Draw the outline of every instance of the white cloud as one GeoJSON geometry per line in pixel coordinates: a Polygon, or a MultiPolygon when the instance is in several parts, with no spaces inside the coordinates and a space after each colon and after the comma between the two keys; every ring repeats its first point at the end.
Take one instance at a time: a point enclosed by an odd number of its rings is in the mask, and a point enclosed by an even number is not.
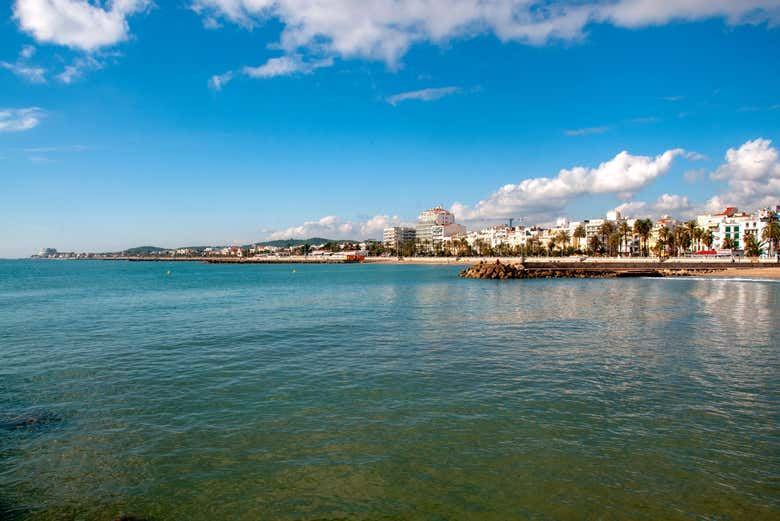
{"type": "Polygon", "coordinates": [[[435,101],[447,96],[455,94],[459,92],[460,88],[453,86],[447,86],[449,87],[432,88],[400,93],[390,96],[385,100],[390,104],[394,106],[403,101],[413,100],[424,101],[435,101]]]}
{"type": "Polygon", "coordinates": [[[667,193],[660,195],[653,207],[662,212],[678,212],[690,209],[692,206],[688,198],[684,196],[668,194],[667,193]]]}
{"type": "Polygon", "coordinates": [[[780,156],[777,149],[771,146],[773,141],[766,139],[759,138],[746,142],[737,149],[731,148],[726,152],[725,158],[726,162],[710,175],[712,180],[727,181],[727,191],[709,200],[707,204],[707,209],[712,211],[721,210],[726,206],[738,206],[744,208],[753,209],[777,204],[780,200],[780,156]]]}
{"type": "Polygon", "coordinates": [[[620,212],[621,216],[626,217],[637,217],[644,214],[646,211],[647,203],[640,201],[632,201],[628,202],[625,202],[613,209],[620,212]]]}
{"type": "Polygon", "coordinates": [[[104,65],[102,61],[91,55],[87,55],[76,58],[71,64],[66,66],[61,73],[56,76],[57,79],[63,83],[70,84],[77,80],[82,78],[86,72],[102,69],[104,65]]]}
{"type": "Polygon", "coordinates": [[[30,108],[13,109],[9,108],[5,109],[0,109],[0,132],[6,132],[23,131],[31,129],[37,126],[46,113],[41,109],[36,107],[28,107],[30,108]]]}
{"type": "Polygon", "coordinates": [[[687,154],[683,149],[672,149],[654,157],[632,155],[624,151],[595,168],[577,167],[561,170],[555,178],[533,178],[524,180],[518,184],[507,184],[472,207],[456,202],[451,208],[459,219],[467,221],[485,220],[511,216],[518,217],[550,218],[564,209],[571,199],[588,194],[632,192],[647,185],[669,170],[675,157],[687,154]]]}
{"type": "Polygon", "coordinates": [[[644,217],[657,218],[663,215],[668,214],[678,216],[690,216],[694,207],[687,197],[673,194],[664,193],[656,199],[655,203],[649,204],[643,201],[633,201],[625,202],[615,208],[624,217],[644,217]]]}
{"type": "Polygon", "coordinates": [[[398,216],[378,215],[364,221],[355,222],[351,221],[343,221],[340,217],[331,215],[318,220],[305,222],[301,225],[274,232],[268,235],[268,240],[319,237],[330,239],[352,239],[381,238],[384,228],[397,225],[401,222],[398,216]]]}
{"type": "Polygon", "coordinates": [[[209,83],[210,88],[215,91],[219,91],[233,79],[233,73],[231,70],[220,75],[214,75],[210,78],[209,83]]]}
{"type": "Polygon", "coordinates": [[[287,76],[297,74],[311,74],[315,69],[332,65],[332,58],[329,58],[308,62],[303,61],[299,55],[283,56],[269,59],[265,64],[255,67],[243,67],[244,74],[254,78],[270,78],[280,76],[287,76]]]}
{"type": "Polygon", "coordinates": [[[92,51],[121,42],[128,38],[129,29],[127,21],[128,16],[146,9],[151,4],[150,0],[113,0],[104,6],[84,0],[16,0],[13,9],[13,16],[23,31],[31,35],[39,42],[53,43],[81,50],[92,51]]]}
{"type": "Polygon", "coordinates": [[[582,136],[587,135],[604,133],[608,130],[608,126],[602,126],[598,127],[591,127],[578,129],[566,130],[564,132],[565,135],[570,136],[582,136]]]}
{"type": "Polygon", "coordinates": [[[12,63],[0,61],[0,67],[8,70],[14,74],[23,78],[33,83],[46,83],[45,73],[46,73],[45,69],[38,67],[32,67],[16,63],[12,63]]]}
{"type": "Polygon", "coordinates": [[[452,0],[446,1],[388,0],[192,0],[192,7],[207,20],[221,18],[249,27],[277,18],[284,26],[278,46],[289,56],[307,51],[320,55],[379,60],[394,68],[411,46],[422,42],[443,43],[451,39],[491,33],[503,41],[517,41],[540,46],[552,39],[575,40],[583,37],[587,25],[591,23],[608,23],[621,27],[632,28],[663,24],[673,21],[691,21],[717,17],[724,18],[730,24],[769,22],[773,24],[780,21],[780,7],[776,0],[618,0],[586,4],[567,0],[452,0]]]}
{"type": "Polygon", "coordinates": [[[14,74],[23,78],[33,83],[46,83],[46,77],[45,79],[46,70],[29,64],[29,60],[33,57],[36,51],[35,46],[23,46],[15,63],[0,61],[0,67],[7,69],[14,74]]]}

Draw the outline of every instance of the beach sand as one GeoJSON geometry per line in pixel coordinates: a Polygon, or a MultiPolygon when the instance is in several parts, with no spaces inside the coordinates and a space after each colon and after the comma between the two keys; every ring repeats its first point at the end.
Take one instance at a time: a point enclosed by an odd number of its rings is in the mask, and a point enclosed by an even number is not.
{"type": "Polygon", "coordinates": [[[763,279],[780,279],[780,266],[778,267],[748,268],[736,269],[738,268],[730,268],[702,274],[703,277],[728,278],[740,278],[763,279]]]}

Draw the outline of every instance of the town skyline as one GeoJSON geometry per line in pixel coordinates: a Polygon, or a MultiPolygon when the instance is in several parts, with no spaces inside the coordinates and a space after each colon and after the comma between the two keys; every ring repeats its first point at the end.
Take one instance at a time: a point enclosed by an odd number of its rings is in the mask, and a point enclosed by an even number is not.
{"type": "Polygon", "coordinates": [[[460,221],[473,229],[514,218],[545,226],[564,214],[577,221],[618,209],[629,215],[686,217],[734,206],[753,211],[780,200],[780,73],[775,59],[780,43],[780,13],[774,0],[726,3],[692,2],[683,7],[660,2],[637,9],[634,0],[620,0],[607,5],[536,2],[462,0],[456,10],[404,1],[359,3],[330,0],[324,12],[309,2],[250,3],[237,0],[187,0],[176,6],[142,0],[111,2],[15,0],[0,10],[0,218],[0,257],[25,257],[45,246],[77,251],[117,251],[137,245],[240,244],[291,237],[380,238],[385,227],[413,222],[421,211],[438,204],[455,213],[460,221]],[[364,19],[366,31],[349,22],[364,19]]]}

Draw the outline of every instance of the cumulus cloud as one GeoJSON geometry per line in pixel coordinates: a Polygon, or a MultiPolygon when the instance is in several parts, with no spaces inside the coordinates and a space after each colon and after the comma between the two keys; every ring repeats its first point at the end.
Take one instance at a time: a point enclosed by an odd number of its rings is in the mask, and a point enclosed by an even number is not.
{"type": "Polygon", "coordinates": [[[278,19],[284,25],[278,46],[290,56],[307,50],[319,55],[379,60],[394,68],[412,45],[422,42],[442,43],[452,39],[491,33],[503,41],[517,41],[540,46],[552,39],[575,40],[583,37],[586,26],[591,23],[609,23],[619,27],[631,28],[662,24],[677,20],[688,21],[719,17],[731,24],[768,22],[773,24],[780,21],[780,8],[776,0],[620,0],[587,3],[564,0],[452,0],[445,2],[405,0],[192,0],[193,9],[210,21],[221,19],[251,27],[271,19],[278,19]]]}
{"type": "Polygon", "coordinates": [[[364,221],[344,221],[339,216],[330,215],[315,221],[306,221],[301,225],[274,232],[268,235],[269,240],[318,237],[330,239],[354,239],[381,238],[384,228],[399,225],[401,221],[398,216],[378,215],[364,221]]]}
{"type": "Polygon", "coordinates": [[[647,203],[640,201],[632,201],[628,202],[625,202],[618,206],[613,209],[618,212],[624,217],[635,217],[642,216],[646,214],[647,203]]]}
{"type": "Polygon", "coordinates": [[[23,131],[31,129],[35,127],[39,124],[45,113],[41,108],[34,107],[15,109],[11,108],[3,109],[0,108],[0,132],[6,132],[23,131]]]}
{"type": "Polygon", "coordinates": [[[283,56],[269,59],[265,64],[255,67],[244,67],[243,72],[247,75],[254,78],[270,78],[280,76],[287,76],[297,74],[309,74],[318,68],[331,66],[333,58],[329,58],[307,62],[302,59],[300,55],[294,55],[292,56],[283,56]]]}
{"type": "Polygon", "coordinates": [[[17,59],[14,63],[4,61],[0,61],[0,66],[16,75],[21,77],[33,83],[46,83],[46,77],[45,79],[46,69],[32,65],[28,62],[34,55],[36,51],[35,47],[31,46],[24,46],[20,52],[17,59]]]}
{"type": "Polygon", "coordinates": [[[583,136],[587,135],[605,133],[609,128],[605,126],[600,126],[598,127],[591,127],[578,129],[566,130],[564,132],[565,135],[570,136],[583,136]]]}
{"type": "Polygon", "coordinates": [[[654,204],[654,208],[662,212],[678,212],[690,209],[692,206],[687,196],[674,195],[665,193],[660,196],[654,204]]]}
{"type": "Polygon", "coordinates": [[[727,182],[727,192],[714,197],[707,202],[707,209],[711,211],[721,210],[726,206],[737,206],[750,209],[774,205],[780,201],[780,156],[777,149],[771,146],[773,142],[768,139],[759,138],[746,142],[737,149],[731,148],[725,154],[725,162],[710,175],[712,180],[727,182]]]}
{"type": "Polygon", "coordinates": [[[151,4],[151,0],[113,0],[104,5],[83,0],[16,0],[13,9],[13,16],[20,28],[40,42],[52,43],[86,51],[92,51],[121,42],[128,38],[129,31],[127,17],[133,14],[144,10],[151,4]]]}
{"type": "Polygon", "coordinates": [[[434,101],[459,92],[460,88],[453,86],[447,86],[449,87],[433,88],[428,88],[420,90],[399,93],[388,97],[386,100],[391,105],[395,106],[401,102],[410,100],[425,101],[434,101]]]}
{"type": "Polygon", "coordinates": [[[507,184],[472,207],[457,202],[452,206],[452,210],[460,220],[477,221],[513,216],[522,216],[543,219],[559,212],[574,198],[589,194],[620,193],[632,192],[646,186],[670,169],[675,158],[688,154],[682,149],[672,149],[654,157],[644,156],[636,156],[624,151],[595,168],[579,167],[561,170],[556,177],[550,178],[544,177],[527,179],[517,184],[507,184]]]}
{"type": "Polygon", "coordinates": [[[665,193],[660,196],[651,204],[641,201],[633,201],[625,202],[615,208],[624,217],[644,217],[657,218],[665,214],[669,214],[686,217],[692,215],[694,206],[686,196],[665,193]]]}

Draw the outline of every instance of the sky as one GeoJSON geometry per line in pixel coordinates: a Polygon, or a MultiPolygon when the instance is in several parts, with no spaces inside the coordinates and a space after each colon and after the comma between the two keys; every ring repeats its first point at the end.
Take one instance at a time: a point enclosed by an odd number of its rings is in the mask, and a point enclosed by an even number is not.
{"type": "Polygon", "coordinates": [[[508,220],[541,225],[565,215],[573,220],[599,217],[617,207],[627,216],[685,218],[729,205],[751,210],[780,203],[780,0],[372,0],[10,0],[0,5],[0,257],[26,257],[47,246],[64,251],[115,251],[139,245],[176,246],[238,244],[288,237],[379,238],[385,226],[413,222],[420,211],[439,205],[454,211],[457,220],[472,229],[508,220]]]}

